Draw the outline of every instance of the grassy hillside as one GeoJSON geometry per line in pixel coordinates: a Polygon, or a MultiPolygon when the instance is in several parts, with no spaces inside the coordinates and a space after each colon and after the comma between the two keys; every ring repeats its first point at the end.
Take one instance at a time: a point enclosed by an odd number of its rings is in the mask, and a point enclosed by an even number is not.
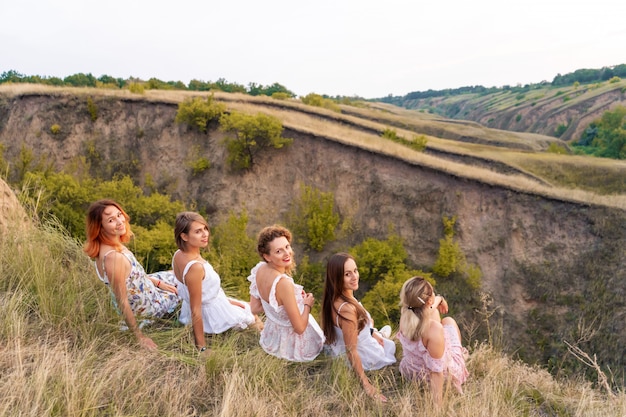
{"type": "MultiPolygon", "coordinates": [[[[43,216],[41,208],[52,206],[72,220],[70,230],[82,229],[86,205],[96,197],[83,190],[119,195],[119,201],[139,202],[135,189],[107,181],[120,172],[129,174],[142,195],[162,192],[207,214],[213,228],[225,224],[230,213],[249,213],[240,236],[243,242],[271,221],[289,224],[288,216],[305,186],[330,193],[342,222],[334,239],[321,251],[298,249],[298,260],[310,267],[308,281],[318,286],[324,261],[332,251],[353,249],[370,239],[386,240],[393,228],[406,245],[407,267],[431,272],[440,255],[444,218],[456,217],[454,241],[447,247],[461,253],[453,259],[482,275],[480,289],[492,295],[497,313],[492,320],[501,325],[505,346],[496,346],[531,363],[542,363],[552,372],[583,372],[584,367],[569,355],[563,341],[577,341],[600,359],[603,369],[617,369],[615,379],[623,382],[624,324],[611,319],[624,313],[624,245],[626,241],[624,165],[618,162],[545,152],[556,139],[486,128],[474,123],[451,121],[387,105],[364,103],[339,106],[340,112],[304,104],[297,100],[283,100],[239,94],[215,93],[215,98],[231,112],[264,113],[276,116],[285,128],[285,135],[294,139],[292,145],[263,153],[255,170],[234,173],[227,165],[225,134],[216,122],[206,133],[175,122],[178,105],[190,96],[206,96],[210,93],[151,90],[136,95],[127,90],[57,88],[21,85],[0,88],[0,139],[5,151],[2,172],[24,172],[38,155],[66,171],[48,183],[53,192],[40,191],[27,182],[16,184],[43,216]],[[196,175],[188,161],[208,161],[208,167],[196,175]],[[407,145],[426,139],[423,153],[407,145]],[[592,335],[581,334],[592,322],[599,327],[592,335]],[[97,180],[79,183],[86,171],[97,180]],[[57,195],[61,201],[62,207],[53,206],[57,195]],[[391,130],[403,140],[386,135],[391,130]],[[92,167],[79,164],[89,158],[92,167]]],[[[458,307],[468,341],[484,340],[482,321],[476,313],[478,298],[461,289],[466,277],[459,271],[454,278],[436,277],[458,307]]],[[[157,257],[149,250],[146,259],[167,265],[171,257],[171,229],[166,224],[174,216],[169,214],[159,229],[148,223],[136,245],[162,250],[157,257]]],[[[372,306],[398,305],[395,301],[379,303],[377,296],[394,288],[380,270],[363,289],[372,306]],[[369,287],[381,281],[381,290],[369,287]]],[[[163,215],[165,204],[151,204],[163,215]]],[[[246,265],[230,277],[241,277],[246,265]]]]}
{"type": "Polygon", "coordinates": [[[519,132],[530,132],[558,138],[568,143],[579,140],[582,133],[592,121],[601,117],[602,113],[620,104],[626,105],[626,80],[617,78],[610,81],[605,81],[586,84],[572,84],[565,86],[553,86],[547,83],[513,87],[480,93],[465,93],[453,95],[440,95],[432,97],[412,99],[410,94],[403,97],[395,97],[382,99],[392,104],[414,110],[453,119],[474,121],[488,127],[519,132]]]}
{"type": "Polygon", "coordinates": [[[230,332],[210,339],[211,354],[199,357],[194,348],[191,332],[174,321],[159,321],[145,331],[159,344],[159,352],[147,352],[140,349],[130,335],[119,330],[120,317],[113,312],[108,291],[96,278],[91,264],[81,251],[80,245],[51,225],[18,227],[11,221],[0,237],[0,416],[7,416],[237,416],[373,416],[620,416],[626,415],[626,395],[623,391],[608,393],[579,379],[558,380],[540,368],[527,366],[499,352],[497,346],[486,344],[470,346],[471,356],[468,365],[470,376],[463,396],[447,391],[442,410],[433,410],[423,386],[403,382],[395,365],[369,375],[389,398],[389,404],[379,404],[368,399],[343,361],[323,356],[307,364],[288,363],[266,355],[258,345],[258,335],[254,331],[230,332]]]}
{"type": "MultiPolygon", "coordinates": [[[[286,128],[382,153],[454,175],[516,190],[555,198],[592,204],[603,204],[615,207],[626,207],[625,200],[615,195],[626,194],[626,162],[549,153],[550,144],[563,143],[554,137],[488,128],[477,123],[447,119],[380,103],[358,103],[338,106],[342,112],[306,105],[295,99],[279,100],[264,96],[254,96],[238,93],[214,92],[215,99],[226,103],[228,108],[247,113],[263,112],[278,117],[286,128]],[[381,136],[385,129],[393,129],[406,141],[422,135],[427,141],[426,152],[413,151],[402,145],[385,140],[381,136]]],[[[205,96],[209,93],[182,91],[148,90],[142,94],[134,94],[127,90],[57,87],[23,84],[1,84],[0,92],[0,123],[3,103],[5,108],[13,97],[31,95],[116,97],[123,100],[170,102],[176,104],[189,97],[205,96]]],[[[611,84],[611,88],[624,88],[619,84],[611,84]]],[[[580,87],[580,91],[592,89],[580,87]]],[[[454,97],[450,100],[458,100],[462,97],[454,97]]]]}

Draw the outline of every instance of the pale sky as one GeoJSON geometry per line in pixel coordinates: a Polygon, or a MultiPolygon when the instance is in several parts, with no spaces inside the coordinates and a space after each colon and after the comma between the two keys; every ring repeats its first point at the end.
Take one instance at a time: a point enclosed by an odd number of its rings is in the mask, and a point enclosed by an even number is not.
{"type": "Polygon", "coordinates": [[[514,1],[500,0],[383,0],[319,0],[312,2],[277,0],[229,0],[225,1],[193,0],[111,0],[95,2],[88,0],[0,0],[0,72],[15,70],[22,74],[63,77],[81,72],[122,78],[137,77],[146,80],[152,77],[165,81],[215,81],[221,78],[247,86],[251,82],[268,85],[278,82],[300,96],[310,93],[375,98],[412,92],[478,85],[489,87],[550,81],[559,73],[564,74],[582,68],[598,68],[626,63],[626,0],[536,0],[514,1]]]}

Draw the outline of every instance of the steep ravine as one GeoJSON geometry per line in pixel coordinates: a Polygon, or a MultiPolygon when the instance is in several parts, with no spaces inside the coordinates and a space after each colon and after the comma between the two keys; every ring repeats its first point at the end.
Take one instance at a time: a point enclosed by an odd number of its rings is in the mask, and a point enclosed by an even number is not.
{"type": "Polygon", "coordinates": [[[109,170],[127,172],[142,182],[148,173],[162,190],[186,201],[194,201],[210,214],[209,221],[214,224],[223,220],[230,210],[248,209],[251,233],[268,224],[281,221],[302,184],[333,192],[340,215],[353,219],[354,232],[336,247],[353,245],[368,237],[385,238],[391,225],[404,240],[411,261],[416,267],[427,268],[434,263],[443,233],[442,216],[457,216],[457,238],[469,261],[482,269],[484,291],[492,294],[506,349],[519,352],[525,359],[542,361],[560,353],[551,346],[565,339],[576,343],[579,321],[590,322],[596,317],[597,333],[583,345],[604,362],[623,367],[626,362],[623,349],[626,339],[623,316],[626,312],[626,213],[616,209],[580,205],[517,192],[458,177],[329,140],[287,130],[284,135],[295,138],[293,146],[261,154],[251,172],[233,174],[225,165],[225,150],[221,143],[222,133],[214,129],[208,134],[195,133],[174,122],[177,106],[171,103],[97,98],[98,116],[95,122],[91,120],[84,96],[64,96],[28,95],[5,100],[0,108],[0,143],[4,144],[6,160],[15,157],[23,144],[46,156],[61,167],[77,155],[85,155],[85,143],[91,143],[104,164],[112,160],[109,170]],[[204,154],[213,166],[200,176],[193,177],[185,162],[204,154]],[[56,123],[62,127],[59,135],[50,134],[50,126],[56,123]]]}

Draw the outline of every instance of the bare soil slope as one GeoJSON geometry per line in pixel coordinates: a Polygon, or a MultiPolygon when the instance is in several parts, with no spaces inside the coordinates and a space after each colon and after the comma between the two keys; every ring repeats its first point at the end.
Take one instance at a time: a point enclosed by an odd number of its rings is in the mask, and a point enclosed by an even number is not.
{"type": "MultiPolygon", "coordinates": [[[[412,264],[427,270],[434,262],[443,233],[442,216],[457,216],[457,237],[469,261],[482,269],[484,290],[492,295],[503,330],[506,346],[529,360],[546,360],[554,355],[551,345],[564,339],[577,341],[580,321],[595,322],[599,330],[584,345],[603,360],[623,367],[626,332],[623,320],[612,320],[626,313],[626,212],[617,205],[588,202],[482,179],[469,172],[477,168],[445,160],[433,161],[434,156],[412,156],[407,147],[395,149],[396,144],[370,139],[354,142],[363,133],[341,130],[320,116],[321,126],[305,125],[285,113],[285,136],[295,138],[292,146],[262,154],[250,172],[233,172],[226,166],[222,132],[213,127],[208,134],[200,134],[174,122],[178,99],[134,96],[115,97],[93,91],[68,94],[22,94],[5,96],[0,110],[0,143],[4,144],[6,160],[16,156],[23,145],[52,160],[59,169],[78,156],[97,155],[101,172],[126,172],[142,184],[149,175],[159,189],[187,202],[195,202],[209,213],[212,225],[224,220],[231,210],[249,212],[251,235],[267,224],[282,221],[303,184],[334,193],[336,206],[343,217],[353,220],[353,232],[318,256],[321,260],[332,251],[348,247],[370,237],[384,239],[392,226],[405,242],[412,264]],[[187,163],[202,154],[211,160],[212,168],[195,177],[187,163]],[[93,121],[87,108],[87,96],[92,98],[98,109],[98,118],[93,121]],[[62,127],[59,134],[50,133],[53,123],[62,127]]],[[[244,104],[229,99],[228,107],[244,110],[244,104]]]]}

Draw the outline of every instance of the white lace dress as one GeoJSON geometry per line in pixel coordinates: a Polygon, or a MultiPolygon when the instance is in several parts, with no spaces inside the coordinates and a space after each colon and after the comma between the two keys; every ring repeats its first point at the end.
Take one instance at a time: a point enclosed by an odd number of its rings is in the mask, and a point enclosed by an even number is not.
{"type": "MultiPolygon", "coordinates": [[[[192,260],[185,267],[182,276],[183,283],[185,283],[185,277],[189,269],[193,264],[198,263],[202,264],[205,274],[202,284],[202,315],[204,332],[208,334],[218,334],[232,328],[244,329],[255,322],[255,318],[250,309],[249,303],[239,300],[235,300],[245,305],[244,309],[231,303],[221,287],[221,281],[219,275],[208,262],[204,261],[192,260]]],[[[179,320],[183,325],[191,324],[191,312],[189,291],[186,285],[178,285],[178,291],[179,295],[182,300],[182,305],[179,320]]]]}
{"type": "MultiPolygon", "coordinates": [[[[383,337],[384,347],[380,345],[376,339],[371,334],[370,326],[366,326],[358,333],[357,346],[357,350],[361,359],[362,365],[364,370],[376,370],[392,364],[396,362],[395,354],[396,346],[394,342],[383,337]]],[[[338,322],[339,318],[337,316],[337,322],[334,327],[335,333],[335,341],[327,347],[331,356],[343,356],[346,352],[343,334],[338,322]]],[[[341,311],[341,309],[347,302],[341,304],[338,310],[341,311]]]]}
{"type": "Polygon", "coordinates": [[[313,317],[309,314],[307,329],[301,334],[297,334],[294,330],[283,306],[278,304],[276,297],[276,285],[282,279],[290,280],[294,286],[296,301],[300,312],[304,311],[303,286],[294,283],[292,278],[285,274],[280,275],[273,281],[269,297],[269,302],[261,298],[256,283],[256,274],[258,270],[265,262],[260,262],[251,271],[251,275],[247,278],[250,282],[250,295],[261,300],[266,317],[265,325],[260,337],[260,346],[269,354],[287,360],[299,362],[311,361],[317,357],[323,348],[325,338],[320,327],[313,317]]]}

